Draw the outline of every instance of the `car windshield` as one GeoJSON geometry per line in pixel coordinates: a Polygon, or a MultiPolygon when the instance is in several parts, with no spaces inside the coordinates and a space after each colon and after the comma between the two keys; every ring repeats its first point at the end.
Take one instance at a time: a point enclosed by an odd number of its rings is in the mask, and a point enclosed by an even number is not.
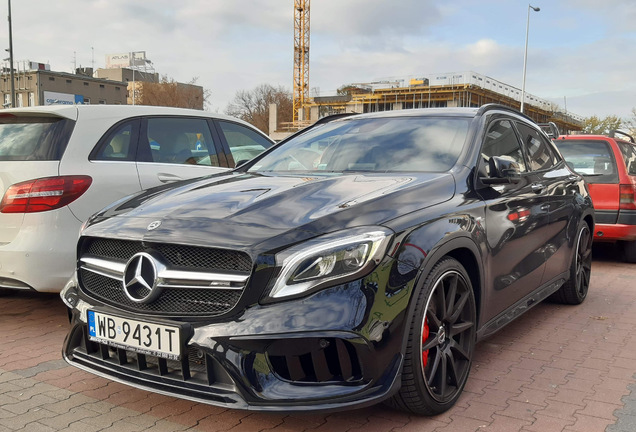
{"type": "Polygon", "coordinates": [[[618,183],[618,175],[615,158],[608,143],[604,141],[592,140],[559,140],[554,140],[558,148],[569,166],[578,173],[584,176],[589,183],[618,183]]]}
{"type": "Polygon", "coordinates": [[[10,115],[0,117],[0,161],[60,160],[68,143],[73,125],[72,121],[58,118],[44,117],[18,117],[10,115]]]}
{"type": "Polygon", "coordinates": [[[430,171],[437,172],[449,170],[455,163],[465,142],[471,118],[461,117],[392,117],[390,118],[348,118],[327,123],[316,127],[280,145],[256,162],[248,171],[253,172],[290,171],[337,172],[356,171],[387,172],[430,171]]]}

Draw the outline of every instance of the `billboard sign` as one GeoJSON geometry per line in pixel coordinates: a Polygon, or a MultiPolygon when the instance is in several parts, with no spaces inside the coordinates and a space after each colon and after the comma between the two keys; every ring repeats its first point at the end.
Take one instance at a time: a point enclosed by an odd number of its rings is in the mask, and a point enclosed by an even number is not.
{"type": "Polygon", "coordinates": [[[84,100],[83,95],[78,95],[48,91],[44,91],[44,105],[52,105],[61,104],[66,105],[83,104],[84,100]]]}
{"type": "Polygon", "coordinates": [[[125,68],[133,66],[142,66],[147,63],[146,58],[146,51],[138,51],[136,52],[126,53],[112,54],[106,55],[106,68],[109,69],[125,68]]]}
{"type": "Polygon", "coordinates": [[[131,62],[130,61],[130,53],[121,53],[119,54],[112,54],[106,55],[106,68],[108,69],[129,67],[131,62]]]}

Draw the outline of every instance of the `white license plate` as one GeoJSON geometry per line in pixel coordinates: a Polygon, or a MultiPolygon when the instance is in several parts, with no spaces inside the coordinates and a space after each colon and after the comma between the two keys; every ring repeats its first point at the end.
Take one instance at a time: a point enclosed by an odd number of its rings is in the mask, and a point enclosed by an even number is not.
{"type": "Polygon", "coordinates": [[[136,352],[174,360],[178,360],[180,356],[180,331],[179,327],[154,324],[105,314],[92,310],[87,311],[89,334],[89,339],[118,348],[130,349],[136,352]]]}

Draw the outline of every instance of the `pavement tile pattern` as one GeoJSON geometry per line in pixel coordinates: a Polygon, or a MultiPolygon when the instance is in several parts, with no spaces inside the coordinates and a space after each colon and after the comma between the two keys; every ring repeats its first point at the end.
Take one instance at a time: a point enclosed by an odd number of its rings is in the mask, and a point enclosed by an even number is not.
{"type": "Polygon", "coordinates": [[[61,358],[61,346],[68,327],[67,313],[57,295],[0,291],[0,431],[79,431],[218,431],[247,432],[257,431],[368,432],[493,432],[497,431],[554,432],[636,432],[636,265],[623,263],[611,248],[595,247],[590,293],[584,305],[573,307],[544,302],[492,337],[478,344],[471,374],[465,390],[455,407],[442,415],[424,418],[392,410],[382,405],[336,413],[273,414],[224,409],[147,392],[101,378],[68,366],[61,358]]]}

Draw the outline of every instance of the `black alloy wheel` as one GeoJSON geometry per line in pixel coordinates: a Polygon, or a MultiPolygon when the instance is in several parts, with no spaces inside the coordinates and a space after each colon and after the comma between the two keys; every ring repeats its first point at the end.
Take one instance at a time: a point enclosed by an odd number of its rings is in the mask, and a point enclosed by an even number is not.
{"type": "Polygon", "coordinates": [[[388,403],[392,406],[419,414],[430,415],[438,414],[452,407],[460,395],[467,381],[474,350],[476,326],[476,310],[473,290],[470,279],[462,265],[455,258],[446,257],[435,266],[426,279],[419,294],[418,301],[410,331],[402,377],[402,388],[388,403]]]}
{"type": "Polygon", "coordinates": [[[576,247],[570,268],[570,277],[553,296],[553,299],[561,303],[575,305],[582,303],[585,299],[587,295],[589,287],[591,274],[592,252],[592,235],[589,227],[586,222],[581,222],[576,239],[576,247]]]}

